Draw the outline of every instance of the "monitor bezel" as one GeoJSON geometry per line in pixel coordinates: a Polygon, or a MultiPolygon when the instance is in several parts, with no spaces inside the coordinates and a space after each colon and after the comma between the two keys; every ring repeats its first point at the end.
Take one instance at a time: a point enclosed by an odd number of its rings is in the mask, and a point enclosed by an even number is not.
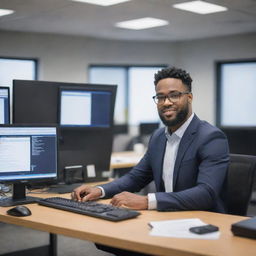
{"type": "MultiPolygon", "coordinates": [[[[11,123],[10,116],[10,111],[11,113],[10,109],[11,105],[10,98],[10,87],[6,86],[0,86],[0,89],[7,89],[8,93],[8,110],[7,108],[8,114],[8,122],[9,120],[8,124],[5,125],[7,125],[11,123]]],[[[1,125],[3,125],[2,123],[1,125]]]]}

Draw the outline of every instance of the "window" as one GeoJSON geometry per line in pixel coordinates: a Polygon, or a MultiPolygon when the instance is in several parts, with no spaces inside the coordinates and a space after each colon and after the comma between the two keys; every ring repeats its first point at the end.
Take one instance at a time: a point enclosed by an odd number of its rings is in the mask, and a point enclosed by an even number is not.
{"type": "Polygon", "coordinates": [[[130,125],[138,125],[143,122],[158,122],[159,120],[155,104],[152,99],[152,97],[155,93],[154,84],[154,74],[167,65],[153,66],[106,66],[92,65],[89,69],[89,83],[112,84],[116,84],[118,85],[114,120],[115,118],[115,124],[123,124],[127,123],[130,125]]]}
{"type": "Polygon", "coordinates": [[[121,124],[126,123],[127,115],[127,97],[126,99],[127,91],[127,84],[126,70],[124,67],[100,66],[91,66],[89,70],[89,77],[90,83],[107,84],[111,84],[118,85],[116,98],[115,109],[115,114],[114,116],[115,124],[121,124]]]}
{"type": "Polygon", "coordinates": [[[36,60],[28,59],[24,59],[4,58],[0,58],[0,84],[3,85],[12,86],[12,80],[15,79],[33,80],[36,79],[37,62],[36,60]]]}
{"type": "Polygon", "coordinates": [[[256,115],[252,113],[254,113],[254,109],[256,109],[256,103],[255,99],[256,91],[256,60],[251,60],[247,61],[243,61],[221,62],[217,63],[217,112],[217,124],[222,127],[249,127],[256,126],[256,115]]]}
{"type": "Polygon", "coordinates": [[[12,106],[12,80],[15,79],[33,80],[37,78],[37,61],[33,59],[22,59],[8,58],[4,58],[0,57],[0,85],[2,86],[6,86],[10,88],[10,100],[11,98],[10,106],[12,106]]]}

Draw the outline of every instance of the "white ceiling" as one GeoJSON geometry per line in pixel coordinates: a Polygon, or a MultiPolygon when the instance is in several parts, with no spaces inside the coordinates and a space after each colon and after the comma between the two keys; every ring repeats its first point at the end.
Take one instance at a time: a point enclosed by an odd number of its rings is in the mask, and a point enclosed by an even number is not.
{"type": "Polygon", "coordinates": [[[172,8],[173,4],[187,1],[189,0],[134,0],[109,7],[105,7],[65,0],[0,0],[0,8],[11,9],[16,11],[14,14],[6,16],[0,17],[0,30],[13,31],[19,31],[60,34],[83,36],[99,38],[123,40],[177,41],[247,33],[251,33],[256,32],[256,0],[205,0],[208,2],[218,4],[229,8],[229,11],[212,14],[204,15],[197,14],[172,8]],[[135,19],[149,16],[170,21],[169,25],[155,28],[135,31],[114,27],[114,24],[124,20],[135,19]]]}

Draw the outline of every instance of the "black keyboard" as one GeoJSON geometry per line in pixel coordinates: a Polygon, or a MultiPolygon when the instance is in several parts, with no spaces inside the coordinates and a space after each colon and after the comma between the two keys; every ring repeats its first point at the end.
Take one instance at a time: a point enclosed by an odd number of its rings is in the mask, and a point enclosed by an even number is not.
{"type": "Polygon", "coordinates": [[[49,198],[43,199],[38,202],[41,205],[51,207],[59,209],[73,212],[90,216],[98,218],[100,218],[112,221],[119,221],[123,220],[137,217],[140,213],[140,212],[128,209],[115,207],[109,204],[106,204],[98,203],[94,201],[83,202],[79,202],[69,199],[58,197],[53,197],[49,198]]]}

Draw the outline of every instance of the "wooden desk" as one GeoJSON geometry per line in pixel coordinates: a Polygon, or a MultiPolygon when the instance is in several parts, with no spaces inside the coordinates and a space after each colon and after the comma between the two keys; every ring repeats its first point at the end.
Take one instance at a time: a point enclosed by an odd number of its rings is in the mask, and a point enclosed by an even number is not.
{"type": "MultiPolygon", "coordinates": [[[[131,250],[157,255],[174,256],[197,256],[255,256],[256,250],[256,240],[233,236],[230,230],[231,224],[247,218],[244,217],[220,214],[208,212],[198,211],[170,212],[142,211],[141,215],[135,219],[126,220],[117,223],[77,214],[37,205],[38,204],[32,204],[28,205],[32,212],[31,216],[21,218],[9,216],[5,213],[8,207],[0,207],[0,221],[47,232],[55,234],[59,234],[121,248],[131,250]],[[191,218],[200,218],[203,222],[214,224],[220,227],[221,234],[219,240],[208,240],[186,239],[170,238],[150,236],[148,222],[152,221],[191,218]]],[[[49,194],[41,196],[49,196],[49,194]]]]}
{"type": "Polygon", "coordinates": [[[111,163],[110,168],[113,169],[129,168],[135,166],[140,160],[143,156],[144,154],[137,153],[133,151],[126,151],[122,152],[116,152],[112,153],[111,158],[111,163]]]}

